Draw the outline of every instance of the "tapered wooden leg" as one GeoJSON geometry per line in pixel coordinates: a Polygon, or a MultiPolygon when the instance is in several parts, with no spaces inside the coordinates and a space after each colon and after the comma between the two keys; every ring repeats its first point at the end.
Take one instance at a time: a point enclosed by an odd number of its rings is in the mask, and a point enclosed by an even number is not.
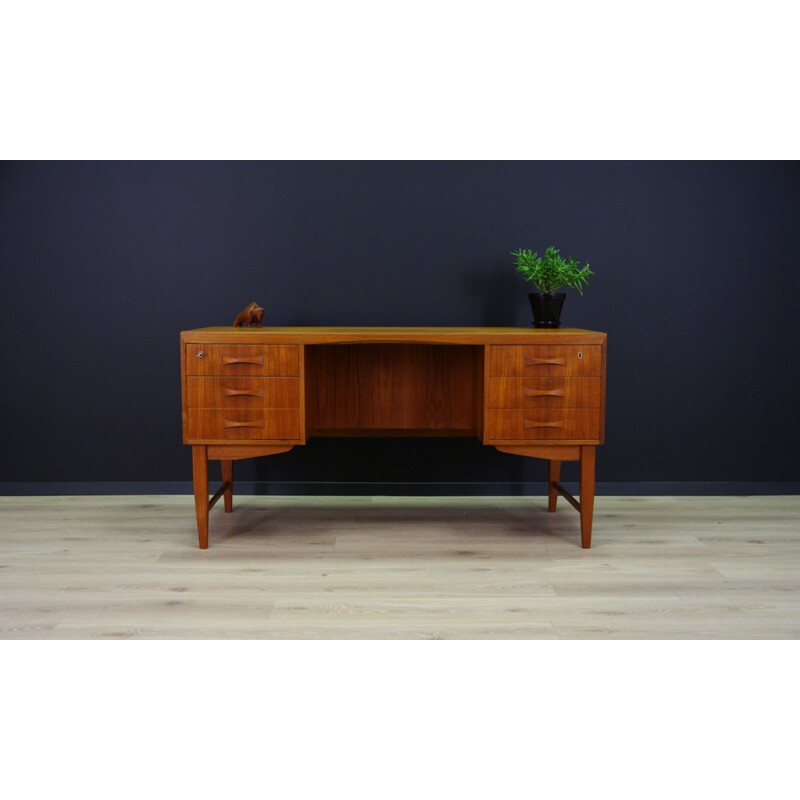
{"type": "Polygon", "coordinates": [[[209,507],[207,446],[202,445],[192,445],[193,481],[198,533],[198,540],[200,549],[208,549],[208,529],[209,507]]]}
{"type": "Polygon", "coordinates": [[[224,510],[229,513],[232,511],[233,491],[233,460],[221,460],[222,483],[228,482],[230,484],[224,493],[224,510]]]}
{"type": "Polygon", "coordinates": [[[562,461],[548,460],[548,512],[556,512],[558,492],[553,486],[553,483],[559,481],[562,461]]]}
{"type": "Polygon", "coordinates": [[[583,548],[590,548],[591,542],[593,512],[595,489],[595,446],[581,446],[580,469],[580,506],[581,528],[581,539],[583,548]]]}

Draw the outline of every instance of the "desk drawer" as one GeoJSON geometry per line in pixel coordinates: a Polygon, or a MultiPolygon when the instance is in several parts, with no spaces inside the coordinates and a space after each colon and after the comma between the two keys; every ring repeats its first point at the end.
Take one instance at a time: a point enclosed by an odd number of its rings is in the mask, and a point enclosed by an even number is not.
{"type": "Polygon", "coordinates": [[[572,409],[490,409],[487,413],[487,439],[492,440],[599,440],[600,412],[599,408],[587,409],[572,409]]]}
{"type": "Polygon", "coordinates": [[[556,408],[585,407],[599,408],[601,404],[601,381],[599,377],[576,378],[564,377],[541,377],[519,378],[491,377],[489,383],[488,404],[490,408],[556,408]]]}
{"type": "Polygon", "coordinates": [[[490,375],[501,377],[525,377],[529,376],[544,377],[593,377],[601,375],[601,347],[597,345],[513,345],[509,346],[490,346],[490,375]]]}
{"type": "Polygon", "coordinates": [[[300,409],[220,409],[188,408],[188,430],[187,435],[189,439],[284,440],[296,440],[300,438],[300,409]]]}
{"type": "Polygon", "coordinates": [[[187,407],[204,408],[299,408],[300,382],[298,377],[208,377],[188,376],[187,381],[187,407]]]}
{"type": "Polygon", "coordinates": [[[187,375],[252,376],[299,376],[299,345],[215,345],[191,344],[186,346],[185,361],[187,375]]]}

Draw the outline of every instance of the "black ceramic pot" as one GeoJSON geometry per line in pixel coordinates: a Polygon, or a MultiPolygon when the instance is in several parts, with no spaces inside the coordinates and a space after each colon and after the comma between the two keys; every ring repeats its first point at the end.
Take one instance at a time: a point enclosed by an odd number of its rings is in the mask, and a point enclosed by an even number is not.
{"type": "Polygon", "coordinates": [[[534,318],[533,325],[537,328],[558,328],[560,325],[560,317],[565,298],[565,293],[529,293],[529,298],[531,305],[534,318]]]}

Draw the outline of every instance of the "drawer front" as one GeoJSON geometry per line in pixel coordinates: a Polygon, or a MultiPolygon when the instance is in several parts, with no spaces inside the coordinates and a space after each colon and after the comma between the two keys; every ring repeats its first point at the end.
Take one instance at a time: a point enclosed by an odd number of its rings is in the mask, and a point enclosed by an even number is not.
{"type": "Polygon", "coordinates": [[[192,344],[186,346],[185,361],[187,375],[252,376],[299,376],[299,345],[212,345],[192,344]]]}
{"type": "Polygon", "coordinates": [[[601,377],[601,347],[597,345],[512,345],[510,346],[490,346],[490,376],[505,377],[601,377]]]}
{"type": "Polygon", "coordinates": [[[296,440],[300,438],[300,409],[222,409],[188,408],[188,438],[212,440],[222,439],[239,440],[296,440]]]}
{"type": "Polygon", "coordinates": [[[299,377],[204,377],[192,376],[187,378],[187,407],[208,408],[298,408],[300,392],[299,377]]]}
{"type": "Polygon", "coordinates": [[[546,377],[516,378],[490,377],[489,382],[488,403],[490,408],[565,408],[572,407],[599,408],[601,404],[601,379],[597,377],[578,378],[560,377],[552,378],[546,377]]]}
{"type": "Polygon", "coordinates": [[[491,440],[582,440],[599,441],[600,409],[572,409],[492,409],[487,412],[488,431],[487,438],[491,440]]]}

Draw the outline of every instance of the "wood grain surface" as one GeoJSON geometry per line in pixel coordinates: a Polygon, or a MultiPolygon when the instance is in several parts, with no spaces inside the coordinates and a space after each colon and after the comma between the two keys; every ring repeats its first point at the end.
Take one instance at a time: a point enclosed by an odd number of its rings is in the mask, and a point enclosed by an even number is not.
{"type": "Polygon", "coordinates": [[[564,408],[560,409],[489,409],[487,413],[487,440],[493,441],[529,439],[536,440],[578,440],[597,441],[599,436],[599,410],[595,408],[564,408]]]}
{"type": "Polygon", "coordinates": [[[232,514],[224,514],[221,503],[214,509],[215,547],[198,551],[192,497],[0,497],[0,639],[794,639],[800,637],[800,497],[597,497],[593,549],[580,549],[574,514],[547,514],[547,498],[311,498],[238,496],[232,514]]]}
{"type": "Polygon", "coordinates": [[[601,406],[601,377],[576,378],[542,377],[522,378],[490,377],[487,401],[487,408],[560,408],[579,407],[584,408],[601,406]]]}
{"type": "Polygon", "coordinates": [[[297,345],[213,344],[187,345],[185,362],[187,375],[250,376],[299,376],[299,349],[297,345]]]}
{"type": "Polygon", "coordinates": [[[198,440],[244,439],[249,440],[296,440],[300,438],[301,430],[301,411],[296,408],[258,409],[226,409],[188,408],[187,440],[198,440]]]}
{"type": "Polygon", "coordinates": [[[477,419],[482,410],[476,403],[475,387],[481,364],[474,353],[483,349],[469,346],[402,344],[306,346],[308,415],[307,430],[310,437],[318,430],[328,431],[341,430],[350,432],[392,430],[440,430],[461,431],[461,435],[477,435],[477,419]]]}
{"type": "Polygon", "coordinates": [[[195,377],[186,378],[188,407],[201,408],[300,408],[300,377],[195,377]]]}
{"type": "Polygon", "coordinates": [[[383,343],[470,344],[528,344],[533,343],[556,344],[604,344],[607,337],[605,333],[574,328],[547,329],[504,327],[394,327],[390,326],[370,327],[322,326],[286,327],[267,327],[261,329],[224,327],[207,327],[181,332],[182,343],[222,342],[267,344],[273,341],[277,343],[318,344],[349,343],[383,343]]]}
{"type": "Polygon", "coordinates": [[[601,376],[602,365],[602,347],[595,345],[535,345],[525,346],[514,345],[510,346],[490,346],[489,374],[493,376],[514,377],[558,377],[562,376],[581,377],[601,376]]]}

